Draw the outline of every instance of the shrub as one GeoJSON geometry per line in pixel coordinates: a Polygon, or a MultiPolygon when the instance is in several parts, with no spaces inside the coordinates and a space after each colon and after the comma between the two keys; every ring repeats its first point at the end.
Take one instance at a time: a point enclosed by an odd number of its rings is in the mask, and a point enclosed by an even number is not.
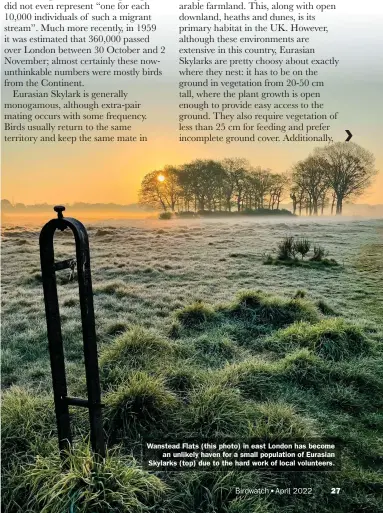
{"type": "Polygon", "coordinates": [[[244,397],[254,400],[258,400],[262,401],[279,392],[281,383],[283,381],[282,366],[278,363],[271,363],[254,359],[227,366],[221,371],[219,378],[223,384],[231,386],[239,389],[244,397]]]}
{"type": "Polygon", "coordinates": [[[329,253],[322,247],[318,245],[314,245],[313,251],[313,255],[309,260],[311,261],[304,260],[304,257],[310,252],[311,244],[309,240],[304,237],[296,241],[292,235],[284,238],[277,246],[277,257],[273,258],[271,254],[263,254],[263,264],[268,265],[272,265],[299,266],[311,268],[316,268],[322,266],[337,266],[338,264],[337,260],[325,258],[329,253]],[[296,257],[297,253],[301,255],[301,259],[299,261],[296,257]]]}
{"type": "Polygon", "coordinates": [[[363,332],[358,326],[348,323],[342,319],[337,319],[332,318],[325,319],[313,325],[306,322],[296,323],[274,334],[273,336],[276,346],[287,352],[292,349],[299,347],[306,347],[310,349],[317,355],[329,360],[338,360],[368,353],[370,350],[370,343],[363,332]]]}
{"type": "Polygon", "coordinates": [[[313,255],[310,260],[320,262],[318,261],[322,261],[327,254],[326,250],[321,246],[318,246],[314,245],[313,251],[313,255]]]}
{"type": "Polygon", "coordinates": [[[303,238],[294,242],[294,251],[299,254],[301,255],[302,261],[309,251],[310,251],[311,245],[308,239],[303,238]]]}
{"type": "Polygon", "coordinates": [[[166,513],[275,513],[274,509],[269,508],[270,504],[267,499],[262,499],[259,495],[249,496],[251,495],[239,496],[235,494],[235,487],[245,488],[260,487],[265,486],[265,480],[261,472],[236,472],[231,470],[226,472],[204,471],[190,470],[186,472],[173,472],[169,473],[171,493],[166,496],[167,501],[166,513]]]}
{"type": "Polygon", "coordinates": [[[267,295],[261,291],[257,290],[258,291],[246,290],[238,293],[237,298],[233,305],[234,308],[238,307],[245,308],[257,308],[261,306],[266,301],[267,295]]]}
{"type": "Polygon", "coordinates": [[[383,430],[383,412],[364,412],[361,417],[362,422],[363,421],[364,425],[371,429],[382,432],[383,430]]]}
{"type": "Polygon", "coordinates": [[[301,386],[311,386],[320,387],[329,374],[322,360],[308,349],[304,348],[287,355],[281,362],[281,365],[283,369],[283,375],[289,380],[301,386]]]}
{"type": "Polygon", "coordinates": [[[166,386],[170,388],[173,392],[184,394],[188,392],[199,385],[203,381],[205,377],[205,373],[198,369],[184,363],[168,369],[166,373],[164,378],[166,386]]]}
{"type": "Polygon", "coordinates": [[[326,401],[336,408],[349,412],[357,413],[366,410],[366,397],[358,392],[352,385],[346,385],[338,383],[333,384],[335,385],[329,386],[322,390],[323,395],[326,401]]]}
{"type": "Polygon", "coordinates": [[[175,340],[180,338],[182,329],[182,326],[180,322],[176,319],[174,319],[171,323],[169,328],[168,331],[168,335],[170,338],[175,340]]]}
{"type": "Polygon", "coordinates": [[[187,306],[182,309],[177,311],[175,315],[178,320],[184,327],[191,328],[197,328],[201,327],[205,323],[214,319],[216,314],[214,310],[211,306],[207,305],[201,301],[197,301],[192,304],[187,306]]]}
{"type": "Polygon", "coordinates": [[[16,457],[21,458],[29,455],[44,454],[52,448],[47,445],[50,438],[53,438],[53,431],[56,425],[53,402],[51,399],[43,395],[38,396],[30,391],[17,387],[12,387],[3,394],[2,401],[2,454],[5,461],[16,457]]]}
{"type": "Polygon", "coordinates": [[[162,220],[170,220],[172,217],[172,213],[170,212],[163,212],[159,214],[159,219],[162,220]]]}
{"type": "Polygon", "coordinates": [[[107,381],[115,381],[128,370],[146,368],[152,364],[157,364],[160,357],[172,356],[175,351],[174,343],[172,343],[157,333],[153,330],[144,328],[139,326],[132,326],[129,330],[117,337],[113,343],[103,349],[101,353],[99,362],[102,375],[107,381]]]}
{"type": "Polygon", "coordinates": [[[218,357],[226,359],[230,359],[234,356],[236,351],[236,347],[234,343],[228,338],[224,336],[219,336],[219,333],[218,336],[204,335],[197,339],[194,344],[196,350],[203,355],[211,358],[218,357]]]}
{"type": "Polygon", "coordinates": [[[341,361],[332,365],[331,374],[333,380],[342,384],[350,385],[368,397],[368,401],[370,405],[374,404],[380,407],[383,407],[383,400],[381,392],[383,388],[383,369],[381,355],[354,359],[346,361],[341,361]]]}
{"type": "Polygon", "coordinates": [[[159,378],[153,377],[143,372],[137,372],[129,377],[126,383],[121,384],[118,389],[110,393],[105,397],[106,411],[106,420],[107,430],[112,441],[120,439],[133,437],[151,430],[152,434],[162,430],[169,420],[169,417],[173,412],[178,403],[176,396],[165,388],[163,380],[159,378]]]}
{"type": "Polygon", "coordinates": [[[235,436],[240,437],[249,435],[249,422],[247,406],[244,403],[238,390],[217,385],[204,385],[199,388],[192,391],[188,398],[188,405],[182,416],[181,421],[186,432],[192,436],[200,436],[204,437],[215,436],[235,436]]]}
{"type": "Polygon", "coordinates": [[[262,257],[263,264],[266,265],[272,265],[274,262],[274,260],[271,254],[269,253],[264,253],[262,257]]]}
{"type": "Polygon", "coordinates": [[[277,250],[278,248],[277,258],[281,260],[287,260],[295,257],[295,248],[294,237],[290,236],[289,237],[285,237],[279,244],[278,242],[277,250]]]}
{"type": "Polygon", "coordinates": [[[266,294],[260,291],[244,291],[238,294],[237,299],[230,307],[228,312],[236,316],[243,317],[250,316],[253,324],[256,322],[257,324],[278,327],[284,326],[292,323],[298,320],[304,320],[314,322],[319,319],[319,315],[314,305],[310,302],[303,299],[286,299],[266,294]]]}
{"type": "Polygon", "coordinates": [[[140,513],[151,511],[166,488],[159,478],[138,468],[134,461],[119,454],[108,453],[104,463],[96,463],[88,447],[82,446],[75,449],[68,458],[69,469],[63,473],[60,457],[54,453],[46,457],[37,457],[35,462],[26,466],[22,474],[13,479],[13,488],[9,493],[14,511],[27,511],[31,513],[61,513],[65,512],[88,513],[140,513]],[[16,509],[17,504],[21,509],[16,509]]]}
{"type": "Polygon", "coordinates": [[[315,435],[314,429],[311,421],[298,415],[292,406],[284,403],[274,402],[269,402],[261,404],[254,405],[256,418],[253,436],[264,440],[277,441],[296,439],[302,439],[312,437],[315,435]]]}

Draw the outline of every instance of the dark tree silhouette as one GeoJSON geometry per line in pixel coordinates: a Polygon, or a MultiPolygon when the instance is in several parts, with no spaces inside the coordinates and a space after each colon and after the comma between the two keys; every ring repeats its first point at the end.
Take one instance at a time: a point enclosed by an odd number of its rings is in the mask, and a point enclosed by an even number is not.
{"type": "Polygon", "coordinates": [[[336,200],[336,214],[342,214],[344,200],[357,197],[364,193],[367,187],[371,185],[373,177],[377,172],[374,167],[374,157],[372,153],[358,145],[354,143],[339,142],[326,147],[315,150],[314,155],[322,160],[323,165],[322,169],[328,186],[333,190],[336,200]]]}
{"type": "Polygon", "coordinates": [[[301,190],[309,197],[308,205],[314,215],[318,215],[318,208],[321,198],[323,202],[323,195],[326,195],[329,187],[325,172],[326,163],[323,158],[319,157],[309,156],[308,158],[296,164],[293,169],[293,185],[297,190],[301,190]]]}
{"type": "Polygon", "coordinates": [[[231,212],[234,206],[238,212],[262,209],[266,206],[271,210],[279,210],[281,201],[288,193],[293,203],[293,213],[301,215],[305,211],[306,215],[321,215],[332,200],[331,209],[332,214],[336,203],[336,213],[341,215],[344,201],[361,195],[370,184],[376,172],[374,168],[374,157],[369,151],[353,143],[336,143],[322,148],[318,148],[305,159],[295,164],[288,173],[272,173],[269,169],[255,168],[244,158],[227,158],[221,161],[209,159],[197,159],[178,167],[166,166],[161,170],[152,171],[145,176],[142,182],[140,192],[140,202],[165,211],[226,211],[231,212]]]}

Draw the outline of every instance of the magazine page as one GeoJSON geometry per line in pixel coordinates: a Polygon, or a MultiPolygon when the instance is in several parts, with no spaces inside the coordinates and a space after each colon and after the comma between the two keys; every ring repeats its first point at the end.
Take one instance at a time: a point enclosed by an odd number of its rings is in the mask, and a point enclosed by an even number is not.
{"type": "Polygon", "coordinates": [[[382,447],[382,341],[383,287],[382,4],[376,0],[215,1],[91,0],[5,0],[1,5],[2,319],[2,510],[6,513],[326,513],[383,512],[382,447]]]}

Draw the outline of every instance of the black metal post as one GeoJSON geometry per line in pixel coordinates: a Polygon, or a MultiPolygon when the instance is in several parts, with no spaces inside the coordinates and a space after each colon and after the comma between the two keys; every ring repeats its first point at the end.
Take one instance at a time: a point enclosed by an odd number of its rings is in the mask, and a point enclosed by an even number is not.
{"type": "Polygon", "coordinates": [[[97,350],[90,262],[89,242],[87,232],[82,223],[73,218],[63,217],[64,206],[57,206],[53,208],[58,214],[58,219],[53,219],[45,224],[40,234],[40,256],[46,315],[50,357],[55,408],[58,432],[60,454],[64,459],[72,444],[69,410],[69,405],[87,407],[89,411],[91,446],[96,456],[103,459],[105,455],[105,444],[102,420],[102,409],[97,350]],[[78,279],[84,351],[88,400],[67,397],[67,389],[61,323],[58,300],[56,278],[56,271],[68,268],[73,269],[74,261],[71,259],[55,263],[53,239],[56,229],[63,231],[69,227],[74,234],[76,249],[77,275],[78,279]]]}

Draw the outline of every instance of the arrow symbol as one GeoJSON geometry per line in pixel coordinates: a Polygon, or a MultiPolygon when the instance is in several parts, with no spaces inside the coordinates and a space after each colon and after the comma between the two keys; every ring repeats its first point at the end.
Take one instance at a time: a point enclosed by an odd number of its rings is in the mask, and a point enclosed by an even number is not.
{"type": "Polygon", "coordinates": [[[345,130],[348,135],[348,138],[347,136],[346,142],[349,142],[353,136],[351,132],[349,130],[345,130]]]}

